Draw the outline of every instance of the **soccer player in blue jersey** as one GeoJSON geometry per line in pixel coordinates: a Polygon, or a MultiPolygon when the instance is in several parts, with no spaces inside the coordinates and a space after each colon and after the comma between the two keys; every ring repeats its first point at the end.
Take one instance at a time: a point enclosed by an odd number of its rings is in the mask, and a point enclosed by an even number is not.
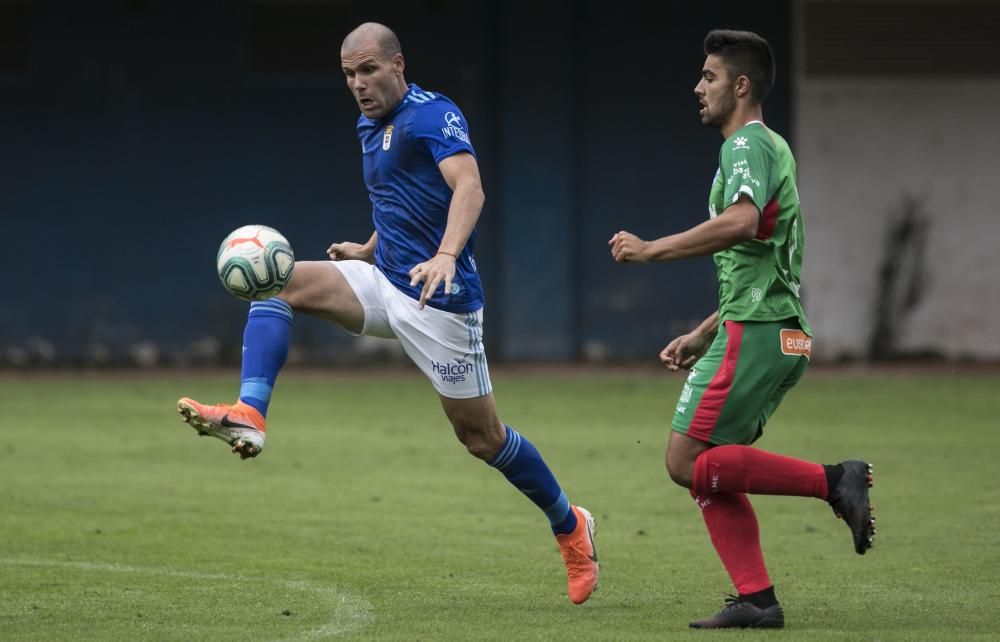
{"type": "Polygon", "coordinates": [[[346,37],[341,48],[342,67],[348,86],[362,111],[356,126],[362,149],[364,178],[373,208],[374,233],[366,243],[333,243],[328,250],[331,261],[297,261],[291,282],[278,297],[251,304],[244,335],[244,349],[239,400],[234,404],[205,405],[186,397],[178,400],[178,411],[198,432],[224,439],[242,459],[258,456],[264,444],[266,414],[275,381],[288,353],[293,312],[303,312],[337,323],[353,334],[399,339],[407,354],[432,382],[457,437],[470,453],[496,468],[547,515],[567,568],[569,598],[574,604],[584,603],[597,586],[599,567],[593,541],[594,521],[589,511],[571,504],[533,444],[498,418],[482,340],[483,292],[473,256],[476,224],[485,198],[467,121],[458,106],[446,97],[406,83],[400,42],[384,24],[363,23],[346,37]]]}

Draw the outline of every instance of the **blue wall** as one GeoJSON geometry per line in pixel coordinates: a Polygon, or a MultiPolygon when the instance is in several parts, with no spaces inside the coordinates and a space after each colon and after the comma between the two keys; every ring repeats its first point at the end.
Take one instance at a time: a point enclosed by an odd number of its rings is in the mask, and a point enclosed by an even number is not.
{"type": "MultiPolygon", "coordinates": [[[[190,361],[195,340],[216,336],[230,357],[237,355],[246,307],[221,290],[213,266],[217,244],[233,227],[254,222],[270,223],[288,236],[299,258],[322,258],[330,241],[366,239],[372,231],[353,124],[358,113],[338,71],[339,41],[351,26],[371,18],[394,26],[405,48],[408,81],[447,94],[463,106],[480,159],[488,201],[481,220],[477,258],[487,289],[486,334],[492,359],[652,358],[674,331],[711,312],[716,292],[710,259],[646,267],[614,265],[606,249],[607,237],[622,227],[651,238],[701,222],[721,138],[698,124],[692,89],[698,78],[703,34],[715,25],[756,29],[773,43],[781,68],[778,85],[767,103],[766,120],[779,131],[789,133],[789,23],[787,2],[768,13],[737,2],[716,2],[710,8],[646,9],[638,2],[386,2],[373,12],[360,3],[336,3],[325,8],[330,45],[315,69],[263,71],[254,34],[261,5],[233,0],[208,3],[136,1],[75,2],[27,2],[30,15],[27,63],[21,68],[0,65],[0,215],[8,231],[5,271],[15,275],[0,310],[0,363],[50,344],[56,360],[80,361],[103,345],[114,360],[128,360],[130,347],[145,340],[161,347],[161,364],[190,361]]],[[[304,354],[323,360],[351,359],[359,344],[343,332],[312,319],[299,319],[295,338],[304,354]]]]}

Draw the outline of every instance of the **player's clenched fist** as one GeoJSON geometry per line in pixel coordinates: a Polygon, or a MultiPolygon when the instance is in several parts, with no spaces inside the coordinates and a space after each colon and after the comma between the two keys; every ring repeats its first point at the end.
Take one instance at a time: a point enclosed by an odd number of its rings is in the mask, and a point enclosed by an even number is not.
{"type": "Polygon", "coordinates": [[[643,263],[648,261],[645,251],[649,244],[635,235],[625,231],[619,231],[610,238],[609,245],[611,249],[612,256],[616,262],[630,262],[643,263]]]}
{"type": "Polygon", "coordinates": [[[353,242],[332,243],[327,251],[328,256],[334,261],[355,259],[355,260],[372,261],[373,252],[367,244],[361,244],[353,242]]]}

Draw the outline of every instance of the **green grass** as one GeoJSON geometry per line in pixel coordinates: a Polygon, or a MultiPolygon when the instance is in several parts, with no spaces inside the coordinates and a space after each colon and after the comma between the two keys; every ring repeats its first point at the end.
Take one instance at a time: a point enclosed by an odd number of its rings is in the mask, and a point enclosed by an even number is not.
{"type": "MultiPolygon", "coordinates": [[[[6,377],[0,388],[0,640],[317,640],[333,638],[424,640],[516,640],[771,639],[775,633],[689,632],[687,622],[716,611],[730,585],[687,492],[668,483],[661,455],[681,377],[615,374],[562,377],[497,372],[494,377],[502,416],[537,445],[572,499],[595,512],[603,571],[599,592],[581,608],[567,602],[561,560],[544,517],[495,471],[465,454],[453,435],[427,382],[417,377],[283,376],[271,411],[268,447],[259,459],[242,463],[217,439],[200,439],[174,415],[174,400],[185,393],[204,400],[229,400],[235,391],[234,377],[6,377]]],[[[848,530],[821,501],[797,498],[755,497],[765,555],[787,614],[787,640],[942,640],[997,639],[1000,622],[1000,441],[997,376],[851,377],[814,373],[789,395],[758,445],[782,453],[825,462],[864,456],[876,465],[877,547],[863,558],[853,553],[848,530]]]]}

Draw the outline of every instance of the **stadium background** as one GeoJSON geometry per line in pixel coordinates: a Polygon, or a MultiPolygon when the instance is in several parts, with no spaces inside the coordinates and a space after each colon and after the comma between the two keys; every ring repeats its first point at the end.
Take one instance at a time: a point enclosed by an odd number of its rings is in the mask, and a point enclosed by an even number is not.
{"type": "MultiPolygon", "coordinates": [[[[0,310],[0,364],[16,367],[61,364],[169,366],[232,363],[238,359],[245,306],[222,291],[212,268],[218,242],[237,225],[264,222],[286,233],[300,258],[322,258],[329,241],[366,239],[372,230],[354,130],[357,111],[338,70],[339,42],[361,20],[381,20],[396,29],[405,49],[408,81],[450,96],[465,110],[482,167],[487,199],[476,256],[488,291],[486,337],[493,362],[651,360],[665,341],[711,311],[716,296],[710,259],[643,267],[614,265],[605,240],[622,227],[649,238],[701,222],[720,140],[717,131],[699,126],[694,95],[705,31],[720,26],[754,29],[772,41],[779,75],[764,112],[768,124],[788,137],[798,157],[808,239],[803,293],[818,336],[817,357],[827,360],[906,357],[1000,358],[1000,340],[990,321],[1000,313],[999,262],[991,198],[996,142],[983,128],[1000,93],[998,2],[715,2],[653,7],[641,2],[457,2],[188,1],[120,0],[86,1],[0,1],[0,210],[7,232],[3,257],[8,293],[0,310]]],[[[339,329],[299,316],[292,362],[356,364],[400,359],[395,343],[352,338],[339,329]]]]}

